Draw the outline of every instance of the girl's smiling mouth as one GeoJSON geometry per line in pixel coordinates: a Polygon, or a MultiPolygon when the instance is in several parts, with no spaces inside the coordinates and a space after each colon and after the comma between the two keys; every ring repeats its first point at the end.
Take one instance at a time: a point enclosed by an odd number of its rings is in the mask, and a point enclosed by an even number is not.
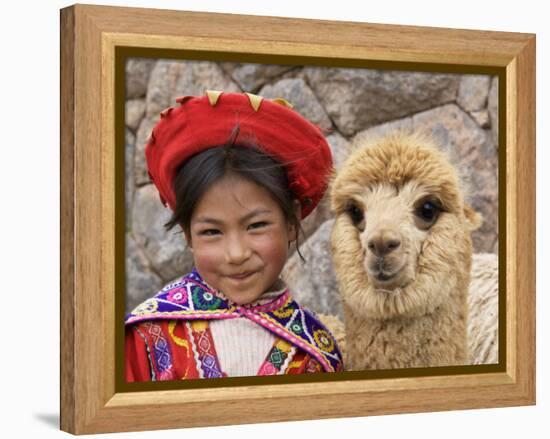
{"type": "Polygon", "coordinates": [[[231,279],[238,280],[243,280],[248,278],[257,272],[253,271],[248,271],[250,272],[245,272],[240,274],[232,275],[228,275],[227,277],[231,279]]]}

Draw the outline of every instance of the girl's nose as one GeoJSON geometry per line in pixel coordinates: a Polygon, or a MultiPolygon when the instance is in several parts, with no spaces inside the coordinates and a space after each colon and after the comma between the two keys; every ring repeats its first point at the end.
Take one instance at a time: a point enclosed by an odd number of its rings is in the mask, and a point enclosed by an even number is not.
{"type": "Polygon", "coordinates": [[[242,263],[246,261],[251,255],[251,250],[247,243],[245,239],[244,239],[239,236],[233,236],[228,238],[226,249],[226,260],[228,263],[237,265],[242,263]]]}

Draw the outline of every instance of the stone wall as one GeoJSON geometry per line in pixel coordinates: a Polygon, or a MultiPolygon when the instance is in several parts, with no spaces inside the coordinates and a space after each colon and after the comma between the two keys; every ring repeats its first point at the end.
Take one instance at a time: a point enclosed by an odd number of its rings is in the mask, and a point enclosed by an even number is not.
{"type": "MultiPolygon", "coordinates": [[[[149,182],[144,156],[145,145],[152,128],[159,118],[159,112],[175,104],[175,98],[184,95],[202,95],[206,89],[223,90],[227,92],[251,92],[268,98],[283,97],[294,105],[295,110],[330,133],[327,138],[333,153],[335,165],[338,169],[352,149],[360,147],[361,140],[397,129],[426,131],[433,136],[460,172],[470,204],[484,216],[484,224],[473,235],[475,253],[498,253],[498,81],[496,77],[473,75],[441,74],[348,68],[340,68],[132,59],[126,65],[126,192],[127,226],[126,240],[127,306],[129,310],[176,277],[189,271],[193,266],[192,255],[186,247],[181,230],[165,232],[163,226],[170,218],[169,211],[161,205],[156,188],[149,182]]],[[[300,241],[300,250],[307,262],[303,264],[295,252],[290,258],[283,274],[298,300],[315,311],[342,316],[331,262],[329,237],[333,218],[326,197],[316,210],[303,223],[304,234],[300,241]]]]}

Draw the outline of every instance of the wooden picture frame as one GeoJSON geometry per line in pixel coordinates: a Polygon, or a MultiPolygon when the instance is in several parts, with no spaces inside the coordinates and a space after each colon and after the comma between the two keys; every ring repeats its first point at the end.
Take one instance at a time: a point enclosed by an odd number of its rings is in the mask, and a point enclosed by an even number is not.
{"type": "Polygon", "coordinates": [[[527,34],[416,27],[299,19],[81,5],[61,9],[61,430],[77,434],[296,420],[535,404],[535,35],[527,34]],[[366,378],[346,372],[329,379],[261,382],[245,379],[237,385],[199,384],[183,389],[165,387],[129,389],[120,383],[120,370],[116,358],[121,335],[115,292],[121,288],[116,264],[121,250],[115,244],[120,228],[120,201],[115,193],[116,182],[115,162],[120,135],[115,125],[117,111],[116,85],[120,83],[120,57],[137,49],[150,49],[169,56],[170,51],[190,52],[236,61],[245,53],[267,61],[277,57],[303,57],[311,60],[380,68],[424,69],[428,66],[449,72],[475,72],[479,69],[499,75],[500,137],[504,170],[499,186],[501,233],[499,284],[503,347],[498,367],[473,366],[458,372],[451,368],[374,374],[366,378]]]}

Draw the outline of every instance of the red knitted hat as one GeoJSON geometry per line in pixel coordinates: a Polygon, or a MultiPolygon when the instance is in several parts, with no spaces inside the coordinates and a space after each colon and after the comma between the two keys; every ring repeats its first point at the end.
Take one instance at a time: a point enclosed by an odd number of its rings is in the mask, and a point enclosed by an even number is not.
{"type": "Polygon", "coordinates": [[[185,96],[175,100],[181,105],[176,108],[169,108],[161,112],[161,118],[154,128],[145,150],[149,176],[157,188],[162,202],[175,211],[176,198],[173,188],[173,182],[179,167],[192,156],[209,148],[226,144],[236,125],[240,125],[238,135],[234,143],[246,145],[253,143],[259,145],[262,150],[284,165],[287,171],[290,189],[302,204],[302,220],[315,208],[325,192],[332,167],[331,151],[320,129],[291,108],[291,104],[283,99],[270,100],[247,93],[225,93],[218,91],[206,91],[206,96],[185,96]]]}

